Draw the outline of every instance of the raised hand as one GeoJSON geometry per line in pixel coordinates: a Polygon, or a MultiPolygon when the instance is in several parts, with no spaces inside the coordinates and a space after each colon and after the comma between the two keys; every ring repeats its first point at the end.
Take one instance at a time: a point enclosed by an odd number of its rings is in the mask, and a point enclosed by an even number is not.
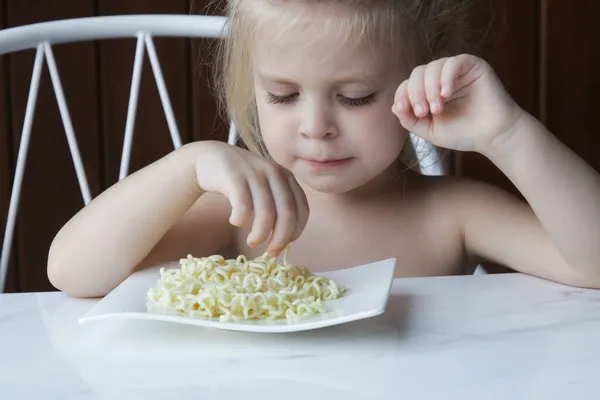
{"type": "Polygon", "coordinates": [[[511,134],[511,129],[524,113],[507,92],[489,64],[481,59],[471,55],[461,55],[453,57],[439,59],[427,64],[415,68],[408,79],[399,86],[396,93],[393,110],[404,127],[411,132],[438,146],[455,150],[485,152],[511,134]]]}

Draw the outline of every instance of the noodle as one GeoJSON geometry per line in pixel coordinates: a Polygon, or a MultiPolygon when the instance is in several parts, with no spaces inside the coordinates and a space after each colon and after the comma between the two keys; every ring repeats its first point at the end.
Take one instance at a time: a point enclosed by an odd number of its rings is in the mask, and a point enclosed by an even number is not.
{"type": "Polygon", "coordinates": [[[294,266],[288,263],[286,248],[282,263],[278,263],[277,258],[270,257],[266,254],[253,260],[248,260],[243,255],[227,260],[219,255],[197,258],[190,255],[180,261],[180,269],[160,270],[161,277],[155,286],[147,292],[148,301],[162,312],[182,315],[195,318],[217,319],[221,321],[268,320],[286,319],[291,322],[312,317],[327,311],[322,302],[339,298],[345,292],[335,282],[324,277],[314,275],[305,267],[294,266]]]}

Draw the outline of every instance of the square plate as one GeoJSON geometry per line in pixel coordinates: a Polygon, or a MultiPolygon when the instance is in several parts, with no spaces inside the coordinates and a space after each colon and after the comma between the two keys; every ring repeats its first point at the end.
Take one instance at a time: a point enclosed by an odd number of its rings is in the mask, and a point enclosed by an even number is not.
{"type": "MultiPolygon", "coordinates": [[[[376,316],[382,314],[385,310],[393,280],[397,260],[393,258],[361,266],[315,274],[329,278],[347,290],[339,299],[324,302],[327,312],[311,318],[297,322],[290,322],[286,320],[256,321],[241,321],[221,322],[217,320],[202,319],[170,314],[161,314],[148,311],[146,305],[146,292],[155,285],[160,277],[159,267],[137,272],[132,275],[96,304],[84,315],[79,319],[80,323],[109,318],[118,318],[156,320],[228,330],[252,332],[279,333],[311,330],[346,323],[376,316]]],[[[178,263],[162,265],[165,269],[178,268],[178,263]]]]}

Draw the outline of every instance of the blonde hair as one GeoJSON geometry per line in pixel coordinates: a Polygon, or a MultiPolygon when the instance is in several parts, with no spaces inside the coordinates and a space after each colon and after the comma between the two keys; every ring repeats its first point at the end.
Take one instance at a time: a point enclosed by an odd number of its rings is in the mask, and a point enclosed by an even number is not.
{"type": "MultiPolygon", "coordinates": [[[[248,150],[270,157],[261,138],[255,98],[252,65],[252,52],[263,22],[261,15],[275,7],[283,5],[313,5],[328,8],[345,7],[346,13],[335,13],[328,27],[323,30],[325,34],[336,34],[341,43],[365,43],[372,49],[382,49],[397,56],[393,61],[410,71],[416,66],[437,58],[457,54],[466,50],[468,41],[466,18],[468,6],[475,0],[227,0],[225,7],[227,17],[226,38],[218,43],[215,76],[215,85],[221,108],[227,118],[233,120],[242,143],[248,150]]],[[[295,26],[293,19],[286,28],[295,26]]],[[[217,1],[217,6],[222,6],[223,1],[217,1]]]]}

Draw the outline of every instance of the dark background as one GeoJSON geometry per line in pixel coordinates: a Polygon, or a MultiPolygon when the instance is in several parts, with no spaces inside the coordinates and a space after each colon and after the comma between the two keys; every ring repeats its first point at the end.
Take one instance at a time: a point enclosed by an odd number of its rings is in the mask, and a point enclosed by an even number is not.
{"type": "MultiPolygon", "coordinates": [[[[593,22],[600,13],[600,2],[589,0],[490,0],[495,17],[489,28],[481,53],[495,68],[510,92],[522,107],[540,119],[548,128],[596,169],[600,170],[600,141],[593,113],[600,111],[600,26],[593,22]]],[[[45,66],[35,118],[7,284],[6,292],[24,292],[53,290],[46,277],[46,262],[49,245],[58,230],[83,204],[47,69],[45,66]]],[[[117,181],[135,46],[135,38],[54,46],[54,51],[93,196],[117,181]]],[[[226,140],[227,127],[217,115],[214,99],[206,82],[208,69],[198,63],[198,52],[206,52],[209,41],[171,38],[155,40],[161,64],[183,141],[210,139],[226,140]]],[[[206,1],[174,0],[0,0],[0,29],[45,21],[99,15],[166,13],[185,14],[202,11],[206,1]]],[[[28,51],[0,57],[0,212],[2,216],[0,243],[7,217],[10,192],[33,64],[34,51],[28,51]]],[[[172,151],[172,145],[150,66],[146,56],[139,102],[131,167],[131,172],[172,151]]],[[[455,157],[454,173],[488,181],[514,191],[507,179],[480,155],[468,153],[455,157]]],[[[487,28],[487,7],[482,5],[472,14],[477,26],[487,28]]]]}

